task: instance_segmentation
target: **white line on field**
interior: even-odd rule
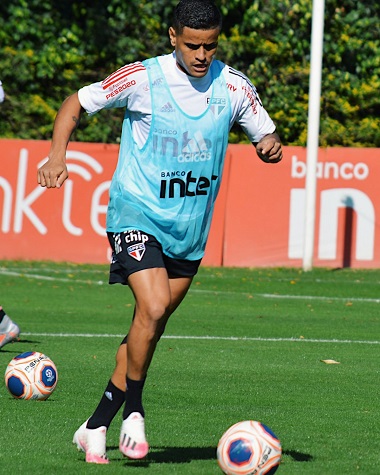
[[[352,301],[363,302],[376,303],[380,303],[380,299],[371,298],[353,297],[316,296],[304,295],[275,294],[261,293],[237,292],[221,291],[217,291],[198,289],[190,289],[190,292],[196,293],[227,294],[247,295],[252,295],[252,297],[257,297],[273,299],[302,299],[306,300],[339,301],[351,302]]]
[[[96,269],[92,268],[89,270],[88,268],[74,265],[66,268],[59,266],[58,272],[56,266],[49,267],[43,264],[40,268],[33,264],[33,271],[42,271],[53,274],[59,272],[61,273],[74,274],[86,273],[108,275],[108,267],[106,263],[100,268]],[[289,277],[283,277],[281,278],[277,277],[275,272],[272,273],[270,269],[266,269],[268,276],[261,275],[259,280],[274,282],[289,282]],[[355,278],[355,270],[353,273],[353,280],[346,282],[357,285],[378,285],[380,281],[372,279],[370,283]],[[328,279],[312,278],[314,277],[306,278],[304,274],[302,277],[302,282],[332,283],[337,282],[333,279]],[[8,265],[6,267],[0,266],[0,274],[9,271],[20,273],[20,267],[12,267]],[[218,274],[218,279],[224,280],[224,275],[217,270]],[[300,269],[293,269],[298,274]],[[24,274],[29,271],[26,269],[24,273],[20,274]],[[293,278],[297,281],[297,275]]]
[[[256,295],[266,298],[301,299],[325,300],[346,301],[368,302],[373,303],[380,303],[380,299],[369,298],[355,297],[338,297],[316,296],[310,296],[290,295],[268,294],[256,294]]]
[[[190,288],[190,293],[204,293],[216,295],[230,294],[235,295],[251,295],[257,297],[272,299],[288,299],[334,301],[354,302],[380,303],[380,299],[373,298],[351,297],[337,297],[301,295],[275,294],[261,293],[237,292],[202,289]],[[0,275],[6,275],[15,277],[19,277],[56,282],[79,284],[100,285],[108,285],[108,282],[102,281],[71,279],[73,278],[61,278],[36,274],[32,274],[10,271],[0,268]]]
[[[8,271],[0,268],[0,274],[3,275],[16,277],[20,277],[32,279],[50,281],[57,282],[72,283],[89,284],[102,285],[107,282],[102,281],[84,280],[80,280],[69,278],[61,278],[49,276],[34,274],[30,274],[23,272]]]
[[[246,341],[269,342],[295,342],[318,343],[331,343],[356,344],[375,345],[379,345],[380,341],[372,340],[350,340],[328,339],[289,338],[275,338],[253,337],[240,337],[204,336],[170,335],[163,335],[162,338],[165,339],[190,340],[210,340],[219,341],[223,340],[228,341]],[[86,333],[82,334],[68,333],[44,333],[22,332],[22,336],[33,336],[56,337],[60,337],[67,338],[71,337],[86,338],[123,338],[126,334],[92,334]]]

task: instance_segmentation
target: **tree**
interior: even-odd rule
[[[85,84],[104,79],[108,74],[124,64],[171,51],[167,35],[172,9],[178,0],[108,0],[64,0],[60,2],[32,0],[9,0],[0,4],[0,69],[7,98],[0,108],[0,137],[14,137],[28,139],[50,139],[55,115],[64,98]],[[257,87],[266,107],[276,123],[284,144],[306,146],[312,0],[218,0],[225,19],[217,56],[245,73]],[[380,146],[379,119],[379,73],[380,53],[377,0],[366,0],[361,2],[345,1],[343,6],[335,0],[326,0],[325,30],[322,86],[320,143],[324,146]],[[83,121],[74,138],[81,141],[115,142],[119,140],[123,110],[112,110]],[[245,137],[239,128],[234,128],[229,136],[232,142],[244,141]]]

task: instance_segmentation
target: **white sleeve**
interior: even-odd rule
[[[2,103],[3,102],[5,98],[5,94],[2,86],[2,82],[0,80],[0,103]]]
[[[242,128],[250,141],[254,143],[258,142],[266,135],[274,132],[276,128],[274,123],[263,106],[257,91],[255,87],[244,74],[229,67],[227,85],[230,92],[231,103],[234,119]]]
[[[108,76],[105,80],[91,84],[80,89],[78,92],[79,101],[88,114],[92,115],[103,109],[126,107],[129,99],[141,86],[141,84],[147,81],[147,76],[146,69],[140,61],[135,63],[126,65]]]

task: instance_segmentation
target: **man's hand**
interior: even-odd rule
[[[50,158],[38,171],[38,177],[37,175],[38,182],[42,187],[53,188],[60,188],[63,183],[68,177],[68,173],[65,161],[52,161]]]
[[[60,188],[64,182],[68,177],[68,173],[66,165],[66,149],[72,133],[78,125],[83,110],[78,97],[77,92],[66,98],[58,112],[54,125],[52,142],[50,151],[48,155],[49,159],[38,171],[37,181],[42,187],[53,188]]]
[[[257,143],[256,148],[256,152],[261,160],[267,163],[276,163],[281,161],[283,155],[282,152],[281,142],[279,137],[277,133],[272,133],[274,134],[269,134],[264,137]]]

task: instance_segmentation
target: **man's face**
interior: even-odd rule
[[[177,65],[182,71],[191,76],[200,78],[206,75],[216,52],[217,48],[220,29],[218,28],[207,30],[201,30],[184,27],[182,33],[177,34],[171,26],[169,30],[169,35],[172,46],[174,46],[176,54]]]

